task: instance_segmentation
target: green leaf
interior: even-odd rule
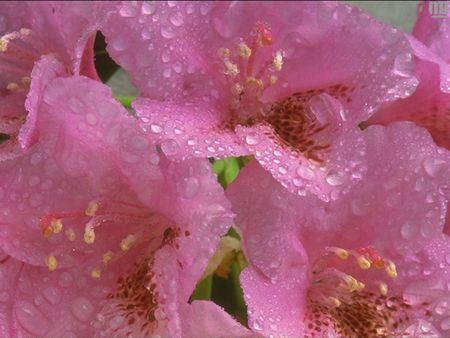
[[[191,302],[194,300],[210,300],[211,298],[213,283],[213,275],[210,275],[197,284],[196,288],[191,296],[190,301]]]
[[[136,98],[137,97],[131,96],[116,96],[115,98],[126,108],[131,108],[131,104]]]

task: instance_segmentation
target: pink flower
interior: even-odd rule
[[[288,193],[255,162],[249,164],[227,191],[237,217],[236,224],[242,231],[244,249],[250,265],[240,276],[248,309],[250,328],[264,335],[317,337],[330,336],[356,337],[371,336],[425,336],[429,335],[446,336],[450,334],[448,319],[450,308],[444,308],[442,301],[450,299],[448,263],[445,257],[450,257],[450,239],[442,234],[447,202],[442,192],[447,185],[450,171],[450,156],[436,146],[427,132],[411,123],[396,123],[387,127],[371,126],[363,132],[367,146],[368,166],[367,175],[348,194],[337,201],[326,203],[317,199],[296,196]]]
[[[163,152],[171,158],[181,159],[189,157],[221,157],[251,154],[279,181],[292,192],[304,195],[309,191],[326,200],[333,199],[361,179],[366,169],[365,145],[356,125],[367,117],[384,101],[407,96],[417,83],[411,72],[400,71],[411,67],[410,52],[407,42],[400,32],[377,22],[358,9],[340,3],[298,2],[270,2],[258,4],[247,2],[146,3],[124,3],[116,14],[112,15],[103,30],[109,43],[108,52],[131,76],[142,96],[134,104],[144,130],[160,140]]]
[[[36,139],[35,125],[41,101],[42,93],[46,85],[55,77],[82,74],[98,80],[93,63],[93,51],[94,33],[107,17],[107,7],[91,3],[47,2],[1,2],[0,7],[1,16],[0,33],[0,84],[1,88],[0,95],[2,106],[0,112],[0,132],[9,139],[0,145],[0,160],[13,158],[24,152]]]
[[[36,123],[39,139],[22,157],[0,163],[0,192],[1,196],[0,249],[7,259],[0,259],[0,295],[1,299],[0,332],[1,336],[142,336],[159,335],[163,336],[198,335],[214,323],[192,326],[192,313],[199,315],[204,311],[213,314],[221,313],[221,309],[209,302],[188,304],[189,298],[219,240],[232,222],[232,214],[207,160],[194,159],[177,163],[168,162],[143,135],[136,122],[119,103],[112,98],[110,89],[98,82],[84,77],[74,77],[53,79],[45,89]],[[240,327],[228,316],[222,315],[221,330],[236,335],[242,335],[247,331]]]
[[[424,2],[419,7],[419,15],[413,31],[414,37],[409,37],[410,43],[414,50],[417,63],[417,73],[419,81],[419,85],[416,91],[410,97],[386,104],[365,124],[387,124],[394,121],[407,120],[412,121],[428,130],[438,145],[450,149],[450,18],[430,18],[429,3]]]

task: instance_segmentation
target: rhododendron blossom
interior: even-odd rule
[[[315,199],[290,195],[256,163],[250,164],[229,188],[228,195],[237,214],[236,223],[242,230],[244,250],[251,266],[243,271],[241,280],[248,309],[250,328],[265,335],[318,337],[327,336],[357,337],[368,336],[420,336],[433,335],[444,336],[449,334],[448,309],[436,309],[444,297],[449,298],[448,262],[441,257],[450,253],[450,247],[436,247],[434,243],[440,241],[446,210],[446,200],[441,191],[448,184],[450,155],[438,149],[426,131],[407,122],[387,127],[369,127],[364,133],[369,161],[367,175],[351,192],[337,202],[325,203]],[[439,249],[446,253],[434,258],[431,253]],[[446,166],[436,165],[445,160]],[[448,243],[447,237],[441,241]]]
[[[364,142],[358,130],[358,123],[367,118],[380,103],[410,94],[417,84],[412,72],[411,52],[405,37],[393,28],[375,21],[360,10],[340,3],[302,2],[268,2],[255,4],[250,2],[154,3],[122,3],[118,14],[113,14],[102,30],[107,38],[109,54],[129,73],[142,96],[133,104],[143,127],[151,137],[157,137],[165,154],[171,158],[236,156],[250,153],[278,180],[292,192],[304,195],[309,190],[325,200],[335,199],[363,176],[366,169],[365,163]]]
[[[119,103],[112,98],[110,89],[99,83],[84,77],[57,78],[47,85],[36,123],[40,139],[20,158],[3,162],[0,168],[0,187],[2,192],[0,231],[0,247],[5,257],[0,266],[6,279],[2,286],[8,294],[1,329],[1,336],[146,336],[158,334],[165,336],[197,335],[202,326],[190,327],[192,313],[223,311],[211,302],[188,305],[189,297],[222,235],[231,223],[231,213],[223,192],[213,176],[208,161],[196,159],[179,163],[170,163],[145,139],[136,122]],[[222,323],[235,324],[231,317],[221,316]],[[235,335],[245,335],[245,329],[237,327]]]
[[[59,2],[1,2],[0,7],[1,23],[0,30],[0,68],[1,72],[0,81],[0,98],[2,103],[0,113],[0,132],[8,139],[0,145],[0,161],[18,156],[33,143],[36,137],[35,124],[41,101],[42,93],[47,83],[56,77],[82,74],[98,80],[93,63],[93,34],[107,17],[107,9],[94,4]]]

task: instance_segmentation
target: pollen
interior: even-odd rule
[[[111,251],[108,251],[104,254],[103,255],[102,260],[104,265],[107,265],[112,259],[114,255],[115,254]]]
[[[128,251],[134,244],[136,239],[134,235],[131,234],[127,236],[120,242],[120,247],[122,251]]]
[[[278,77],[274,75],[270,75],[269,77],[269,81],[270,85],[273,85],[277,83],[278,79]]]
[[[280,50],[277,50],[273,59],[272,64],[275,70],[277,71],[281,71],[282,67],[284,62],[283,63],[284,53]]]
[[[371,265],[371,262],[366,257],[362,256],[358,256],[357,259],[358,264],[361,269],[365,270],[370,269]]]
[[[49,271],[53,271],[57,269],[58,263],[56,257],[52,255],[50,255],[45,258],[45,262],[47,266]]]
[[[92,270],[90,276],[91,274],[91,277],[95,279],[99,279],[101,276],[101,270],[98,268],[96,268]]]
[[[326,250],[335,254],[341,259],[344,260],[348,259],[349,255],[349,253],[347,250],[340,248],[334,247],[330,247],[326,249]]]
[[[31,78],[28,76],[24,76],[26,77],[22,77],[21,80],[22,84],[26,86],[30,85],[31,81]]]
[[[238,75],[240,71],[239,70],[238,66],[227,59],[223,61],[226,69],[225,72],[225,74],[231,77],[234,77]]]
[[[246,82],[249,85],[253,85],[257,87],[262,89],[264,86],[264,84],[262,80],[252,77],[247,77]]]
[[[228,58],[230,55],[230,50],[228,48],[224,48],[222,47],[218,49],[217,53],[219,57],[224,58]]]
[[[339,307],[342,303],[338,298],[331,296],[329,297],[328,298],[328,299],[333,306],[335,307]]]
[[[379,290],[381,295],[386,296],[388,292],[388,288],[387,284],[382,282],[382,283],[379,284]]]
[[[65,234],[68,240],[70,241],[74,241],[76,239],[76,235],[74,230],[72,228],[68,228],[65,232]]]
[[[365,288],[365,284],[359,281],[355,278],[349,275],[345,275],[347,276],[344,276],[343,280],[345,283],[346,284],[341,284],[341,287],[345,289],[351,293],[355,291],[360,291]]]
[[[99,208],[99,206],[97,202],[93,201],[91,201],[88,205],[85,211],[86,216],[90,216],[91,217],[95,216]]]
[[[398,274],[397,273],[395,264],[391,261],[387,261],[387,263],[385,269],[388,276],[394,279],[396,278]]]
[[[52,233],[60,233],[62,229],[63,225],[61,219],[53,219],[50,224],[52,231]]]
[[[20,87],[19,86],[17,83],[13,82],[12,82],[7,85],[6,89],[12,92],[14,92],[18,91]]]
[[[243,58],[246,59],[248,59],[251,55],[252,51],[249,46],[245,43],[240,43],[238,46],[238,55]]]
[[[6,52],[8,48],[9,42],[7,39],[0,39],[0,52]]]
[[[87,226],[86,224],[84,235],[84,241],[88,244],[93,244],[95,241],[95,232],[93,227],[88,224]]]

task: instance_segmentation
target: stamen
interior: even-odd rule
[[[97,202],[93,201],[91,201],[88,205],[88,206],[85,211],[86,216],[90,216],[91,217],[95,216],[99,208],[99,204]]]
[[[342,288],[350,292],[351,293],[355,291],[361,291],[365,286],[365,284],[359,281],[352,276],[344,274],[343,281],[346,284],[341,283],[340,286]]]
[[[340,259],[344,260],[348,259],[349,255],[349,252],[346,250],[341,248],[335,247],[328,247],[327,246],[326,251],[331,252],[337,255]]]
[[[92,270],[91,273],[91,277],[95,279],[99,279],[101,276],[101,270],[98,268],[96,268]]]
[[[251,56],[252,52],[252,51],[248,45],[244,43],[240,43],[238,46],[238,55],[243,58],[246,59],[247,59]]]
[[[391,261],[388,261],[387,260],[385,269],[389,277],[393,278],[394,279],[396,278],[398,274],[397,273],[395,264]]]
[[[63,225],[61,219],[53,219],[51,222],[51,226],[52,232],[56,234],[56,233],[60,233],[62,229]]]
[[[366,257],[362,256],[358,256],[357,259],[358,265],[359,265],[361,269],[365,270],[370,269],[371,265],[371,263]]]
[[[56,270],[58,263],[56,257],[52,255],[50,255],[45,258],[45,262],[47,266],[49,271],[53,271]]]
[[[386,283],[382,282],[379,285],[379,290],[381,294],[381,295],[386,296],[388,292],[388,287]]]
[[[230,55],[230,50],[228,48],[224,48],[222,47],[218,49],[217,53],[219,57],[224,58],[228,58]]]
[[[328,298],[328,299],[332,305],[334,307],[338,307],[342,304],[340,300],[338,298],[331,296],[329,297]]]
[[[88,244],[93,244],[95,241],[95,233],[94,229],[90,223],[86,224],[84,235],[84,241]]]
[[[273,59],[272,64],[275,70],[277,71],[281,71],[283,64],[284,53],[280,50],[277,50]]]
[[[232,77],[236,77],[239,73],[240,72],[238,66],[227,59],[225,59],[224,62],[226,69],[225,74]]]
[[[110,262],[114,255],[114,252],[110,251],[107,251],[103,256],[102,260],[104,265],[106,265]]]
[[[127,236],[120,242],[120,247],[122,251],[126,251],[130,249],[133,246],[136,239],[134,235],[131,234]]]
[[[12,82],[7,85],[6,89],[12,92],[14,92],[18,91],[20,87],[19,86],[17,83],[13,82]]]
[[[22,84],[26,86],[30,85],[31,82],[31,78],[29,76],[25,76],[21,78],[21,80]]]
[[[69,241],[74,241],[76,239],[76,235],[74,230],[72,228],[68,228],[65,232],[65,234]]]
[[[270,85],[274,85],[278,80],[278,77],[273,75],[269,76],[269,81]]]

